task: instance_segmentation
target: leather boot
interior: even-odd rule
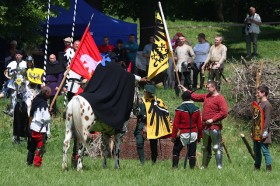
[[[137,152],[139,157],[139,159],[142,165],[144,165],[145,161],[144,154],[144,149],[142,148],[137,148]]]
[[[178,156],[173,156],[172,168],[178,168],[179,158]]]
[[[270,165],[266,165],[266,170],[267,172],[271,172],[272,170],[272,166]]]
[[[196,157],[190,157],[189,159],[189,163],[190,169],[194,169],[196,162]]]
[[[256,164],[254,164],[254,170],[255,170],[259,171],[260,169],[260,165]]]

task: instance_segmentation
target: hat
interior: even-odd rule
[[[9,43],[12,44],[17,45],[17,41],[13,40]]]
[[[33,60],[32,56],[27,56],[26,59],[26,61],[30,61],[33,62]]]
[[[65,41],[63,42],[67,42],[71,43],[72,41],[73,40],[69,37],[62,39]]]
[[[15,53],[15,54],[19,54],[22,55],[22,51],[21,50],[17,50]]]
[[[152,94],[155,94],[156,90],[155,85],[149,84],[148,84],[144,86],[144,90]]]

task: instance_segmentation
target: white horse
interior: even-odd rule
[[[91,106],[86,99],[78,95],[79,96],[74,96],[68,104],[66,112],[65,128],[66,127],[64,144],[63,149],[63,155],[62,170],[67,170],[67,152],[70,147],[70,142],[72,137],[74,137],[74,145],[73,152],[78,151],[77,164],[77,169],[78,171],[82,170],[83,166],[82,159],[83,161],[83,154],[86,147],[89,152],[90,147],[89,142],[90,142],[89,135],[89,130],[95,125],[96,121],[96,117]],[[101,148],[103,159],[103,168],[107,168],[107,157],[109,153],[108,148],[109,150],[109,139],[112,134],[105,133],[101,131],[96,132],[102,132],[102,143]],[[114,136],[115,138],[115,147],[114,151],[115,161],[115,168],[118,169],[120,168],[119,162],[119,158],[121,141],[121,137],[123,136],[124,132],[116,132]],[[139,94],[138,86],[135,86],[133,109],[136,111],[141,98]],[[128,120],[124,124],[123,131],[126,131],[126,126],[127,128]]]

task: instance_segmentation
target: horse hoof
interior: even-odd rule
[[[115,165],[115,169],[120,169],[120,166]]]

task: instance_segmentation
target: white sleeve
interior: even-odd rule
[[[137,75],[134,74],[135,78],[135,79],[138,83],[141,79],[141,77]]]

